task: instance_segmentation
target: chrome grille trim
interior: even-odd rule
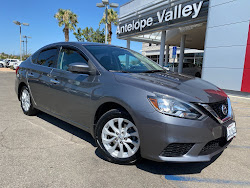
[[[231,119],[232,119],[232,114],[233,116],[232,111],[231,102],[228,96],[227,100],[228,106],[227,105],[228,109],[228,113],[227,116],[223,119],[221,119],[215,111],[207,104],[199,103],[199,105],[200,105],[206,109],[220,124],[222,124],[226,122]]]

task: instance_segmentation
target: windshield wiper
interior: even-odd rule
[[[110,72],[114,72],[125,73],[129,73],[131,72],[120,70],[109,70]]]
[[[164,70],[150,70],[142,72],[143,73],[150,73],[163,72],[167,72]]]

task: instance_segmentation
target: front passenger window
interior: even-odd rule
[[[69,64],[74,63],[84,63],[88,64],[86,59],[78,52],[77,51],[72,49],[67,49],[65,48],[61,50],[59,56],[57,67],[58,69],[67,70],[68,70]]]

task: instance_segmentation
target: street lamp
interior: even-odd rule
[[[21,35],[21,25],[28,26],[30,25],[27,23],[22,23],[18,21],[13,21],[14,24],[15,22],[15,24],[20,26],[20,61],[22,61],[22,47],[21,42],[22,44]]]
[[[112,8],[116,8],[120,5],[117,3],[109,3],[109,0],[102,0],[102,3],[97,3],[96,6],[100,8],[106,7],[105,8],[106,19],[105,30],[105,42],[107,45],[107,32],[108,16],[108,6],[110,6]]]
[[[22,55],[23,53],[23,57],[25,55],[24,46],[25,41],[23,40],[21,41],[23,45],[23,49],[21,50],[23,50]]]
[[[26,39],[26,56],[27,54],[27,41],[28,43],[27,38],[33,38],[29,36],[24,36],[22,37]]]

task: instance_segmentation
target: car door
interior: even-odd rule
[[[32,56],[32,62],[30,67],[27,71],[27,76],[28,84],[30,88],[31,94],[35,102],[38,106],[47,110],[50,110],[51,106],[51,102],[53,99],[51,95],[50,89],[51,81],[50,73],[56,66],[58,54],[57,46],[52,48],[46,49],[36,53]]]
[[[88,58],[80,51],[74,47],[63,46],[60,50],[58,59],[57,68],[53,69],[51,76],[55,83],[51,85],[53,98],[52,104],[52,112],[65,118],[75,123],[82,125],[87,125],[89,121],[89,114],[91,106],[91,96],[94,89],[98,87],[99,83],[98,79],[98,75],[93,75],[74,73],[68,71],[69,64],[78,62],[83,63],[89,64]]]

